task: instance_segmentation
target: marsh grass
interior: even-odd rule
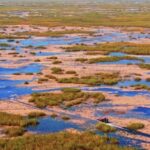
[[[133,130],[137,130],[142,129],[146,126],[142,123],[136,122],[138,123],[132,123],[127,126],[128,129]]]
[[[110,126],[104,123],[99,123],[97,124],[96,125],[96,129],[97,129],[102,132],[107,133],[115,132],[116,130],[116,128]]]
[[[101,93],[94,93],[82,92],[81,90],[73,88],[66,88],[61,90],[63,91],[59,93],[35,93],[31,95],[31,99],[29,99],[29,103],[30,102],[34,103],[37,107],[43,108],[47,106],[62,106],[69,107],[83,103],[88,100],[92,102],[94,102],[96,99],[99,103],[105,101],[105,96]]]
[[[37,118],[45,116],[46,114],[42,112],[32,112],[28,114],[28,117],[31,118]]]
[[[20,127],[11,127],[4,130],[5,135],[6,134],[10,137],[22,136],[26,131],[24,128]]]
[[[2,112],[0,112],[0,125],[3,126],[20,126],[24,127],[30,125],[36,125],[38,123],[37,120],[33,119],[29,119],[25,117],[19,115],[15,115]]]
[[[147,69],[150,70],[150,64],[139,64],[138,66],[143,69]]]
[[[54,67],[52,68],[51,69],[52,73],[55,74],[62,74],[63,73],[63,69],[62,69],[58,67]]]
[[[142,59],[137,57],[131,56],[119,56],[121,57],[115,56],[107,56],[109,57],[104,57],[92,58],[88,60],[88,63],[92,63],[105,62],[114,62],[122,60],[138,60],[142,62],[145,60]]]
[[[82,84],[90,85],[92,86],[105,84],[106,85],[112,85],[116,84],[121,80],[119,76],[119,74],[113,73],[115,74],[107,73],[101,73],[99,74],[98,74],[90,76],[77,77],[65,78],[61,78],[57,79],[58,82],[63,83],[67,83]]]
[[[32,149],[40,150],[44,149],[45,150],[72,150],[70,149],[78,150],[82,149],[87,150],[97,150],[95,149],[104,150],[108,149],[119,150],[134,150],[134,148],[128,147],[122,147],[118,145],[115,138],[109,138],[104,136],[100,136],[93,133],[88,132],[78,133],[63,132],[59,132],[59,133],[48,134],[40,135],[31,135],[17,138],[9,139],[1,139],[0,142],[0,149],[11,150],[34,150]]]
[[[88,45],[75,45],[71,47],[65,47],[66,51],[70,52],[73,51],[73,52],[78,51],[85,51],[89,53],[97,53],[99,52],[105,54],[105,55],[110,53],[113,52],[122,52],[127,54],[140,55],[150,55],[150,44],[140,44],[124,42],[116,42],[114,43],[106,43],[102,44]]]
[[[146,90],[150,91],[150,86],[149,86],[142,84],[138,84],[136,85],[135,85],[130,86],[134,88],[134,90]]]
[[[54,31],[40,32],[26,32],[16,33],[16,35],[21,36],[32,36],[30,35],[34,36],[47,37],[49,36],[50,37],[59,37],[69,34],[90,34],[90,35],[95,33],[91,31],[76,30],[66,30],[64,31]]]

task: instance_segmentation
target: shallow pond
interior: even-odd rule
[[[17,73],[37,73],[41,72],[42,66],[42,65],[37,63],[34,63],[30,64],[26,66],[15,68],[6,68],[0,67],[0,75],[14,74]]]
[[[45,118],[40,118],[39,120],[39,124],[36,126],[31,126],[27,128],[29,132],[30,131],[40,133],[52,133],[57,132],[71,128],[76,129],[80,130],[78,129],[80,129],[79,125],[74,124],[66,121],[54,119],[50,117],[43,117]]]

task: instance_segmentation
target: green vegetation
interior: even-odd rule
[[[146,78],[146,81],[149,82],[150,82],[150,78]]]
[[[122,2],[109,1],[109,3],[104,1],[95,1],[91,4],[90,2],[72,1],[67,1],[67,4],[59,1],[59,3],[55,2],[48,2],[46,1],[41,3],[40,1],[35,3],[35,1],[30,3],[25,1],[26,2],[19,2],[10,3],[6,2],[5,5],[1,6],[0,13],[0,26],[11,25],[37,25],[50,27],[59,26],[83,26],[81,27],[88,26],[110,26],[133,27],[150,27],[150,16],[149,9],[150,5],[148,1],[141,3],[137,3],[128,1],[128,3],[122,1]],[[29,16],[23,17],[20,13],[19,15],[15,14],[17,12],[29,12]],[[52,33],[45,33],[48,34],[54,34]],[[61,32],[57,34],[62,34]],[[24,3],[24,5],[20,4]]]
[[[76,71],[72,70],[68,70],[70,71],[66,71],[66,74],[77,74]]]
[[[52,57],[47,57],[47,59],[49,59],[52,60],[50,59],[55,60],[59,58],[55,56],[54,56],[50,56]]]
[[[0,32],[0,39],[26,39],[28,37],[26,36],[21,36],[11,35],[1,34]],[[1,18],[1,17],[0,16],[0,18]],[[1,25],[1,24],[0,23],[0,25]]]
[[[8,128],[4,130],[4,133],[11,137],[21,136],[27,131],[23,128],[21,127],[10,127],[12,128]]]
[[[130,86],[134,88],[134,90],[146,90],[150,91],[150,87],[146,85],[142,84],[138,84],[136,85],[135,85]]]
[[[57,60],[52,63],[54,64],[61,64],[63,62],[61,61]]]
[[[0,112],[0,125],[4,131],[4,133],[10,137],[14,137],[23,135],[26,132],[25,127],[29,126],[30,125],[37,125],[38,123],[39,122],[35,119],[30,118],[32,117],[27,118],[29,117],[20,116],[20,115],[9,114],[4,112]]]
[[[54,118],[58,117],[58,115],[54,113],[50,115],[53,119]]]
[[[113,138],[110,138],[101,136],[91,133],[88,132],[78,133],[61,132],[59,133],[48,134],[42,135],[33,135],[22,137],[10,139],[1,139],[0,142],[0,149],[10,150],[34,150],[32,149],[40,150],[44,149],[45,150],[73,150],[71,149],[78,150],[82,149],[87,150],[104,150],[108,149],[119,150],[134,150],[134,148],[128,147],[122,147],[117,144],[116,143],[117,140]]]
[[[140,77],[136,77],[134,80],[138,82],[142,80]]]
[[[132,123],[128,125],[127,128],[131,130],[137,130],[142,129],[146,126],[142,123]]]
[[[0,47],[10,47],[10,45],[6,43],[0,43]]]
[[[104,123],[99,123],[97,124],[96,125],[96,129],[97,129],[102,132],[106,133],[115,132],[116,130],[116,128],[110,126]]]
[[[62,119],[66,121],[70,120],[70,117],[66,116],[62,116]]]
[[[3,126],[20,126],[24,127],[30,125],[36,125],[38,123],[36,119],[29,119],[25,117],[19,115],[15,115],[2,112],[0,112],[0,125]]]
[[[47,106],[61,106],[70,107],[76,105],[78,105],[85,102],[85,101],[90,100],[91,102],[95,102],[96,101],[100,103],[100,102],[105,101],[105,96],[101,93],[94,93],[82,92],[81,90],[72,88],[64,88],[66,89],[62,89],[62,92],[56,93],[35,93],[30,96],[32,96],[30,100],[29,98],[29,102],[30,102],[34,103],[37,107],[42,108],[46,107]]]
[[[47,78],[40,78],[39,77],[38,82],[40,85],[41,83],[49,81],[49,79]]]
[[[75,30],[66,30],[64,31],[54,31],[40,32],[27,32],[15,33],[19,36],[32,36],[30,35],[34,36],[47,37],[47,36],[54,37],[58,37],[63,36],[67,34],[91,34],[95,33],[91,31]]]
[[[122,52],[127,54],[140,55],[150,55],[150,44],[140,44],[124,42],[116,42],[114,43],[106,43],[102,44],[88,45],[76,45],[71,47],[67,47],[65,48],[67,52],[76,51],[85,51],[93,53],[102,52],[104,54],[108,54],[112,52]]]
[[[28,114],[28,117],[31,118],[36,118],[45,116],[46,114],[42,112],[32,112]]]
[[[80,89],[72,88],[63,88],[62,91],[67,94],[67,93],[71,93],[69,92],[74,93],[78,93],[82,91]]]
[[[63,83],[71,83],[80,84],[84,84],[91,85],[91,86],[104,84],[107,85],[112,85],[117,84],[120,80],[120,78],[118,74],[116,73],[113,74],[109,73],[102,73],[94,75],[90,76],[76,77],[67,78],[63,78],[57,79],[58,82]]]
[[[150,64],[139,64],[138,66],[143,69],[147,69],[150,70]]]
[[[53,74],[62,74],[63,72],[64,71],[60,68],[58,67],[55,67],[51,68]]]
[[[130,56],[120,56],[122,57],[114,56],[109,56],[107,57],[103,57],[93,58],[88,60],[88,63],[92,63],[105,62],[114,62],[122,60],[136,60],[143,61],[145,60],[136,57]]]

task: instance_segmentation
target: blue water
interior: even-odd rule
[[[112,94],[118,95],[121,96],[126,96],[133,97],[139,95],[141,95],[150,96],[150,92],[148,91],[143,91],[145,90],[139,91],[141,90],[137,91],[125,90],[117,88],[109,87],[97,87],[91,88],[85,87],[87,88],[82,88],[83,90],[88,91],[95,91],[99,92],[97,91],[106,92]]]
[[[106,116],[112,116],[117,117],[115,116],[122,118],[129,118],[144,119],[150,119],[150,108],[146,107],[138,107],[136,108],[123,113],[120,113],[120,114],[114,111],[110,111],[109,112],[109,108],[110,110],[114,108],[116,108],[119,106],[115,105],[110,105],[106,107],[98,106],[100,108],[104,108],[102,109],[106,108],[107,111],[108,109],[109,113],[107,114],[103,113],[100,109],[95,112],[95,116],[99,117]],[[122,107],[127,107],[124,105],[122,105]]]
[[[35,46],[39,46],[56,45],[64,45],[85,43],[89,43],[93,44],[91,43],[104,42],[114,42],[129,41],[131,40],[130,36],[126,34],[119,32],[114,32],[100,36],[90,37],[82,37],[78,36],[72,37],[67,36],[61,37],[52,37],[37,39],[32,38],[23,40],[21,40],[21,45],[24,46],[28,46],[30,45]],[[138,34],[139,36],[137,38],[141,38],[149,36],[149,35],[142,34]],[[136,34],[134,34],[136,38],[137,34]]]
[[[57,56],[63,54],[65,53],[59,52],[38,52],[37,51],[36,56]]]
[[[111,56],[117,56],[118,57],[124,56],[128,55],[122,52],[112,52],[108,55]]]
[[[36,126],[31,126],[27,128],[29,132],[30,131],[40,133],[52,133],[57,132],[71,128],[76,129],[80,130],[79,129],[81,128],[77,125],[72,123],[66,121],[66,123],[64,120],[60,120],[54,119],[50,117],[46,117],[39,119],[39,124]]]
[[[138,107],[132,110],[133,113],[140,113],[141,114],[142,113],[145,119],[145,117],[146,117],[150,119],[150,108],[146,107]],[[149,106],[150,106],[150,105],[149,104]]]
[[[142,62],[139,60],[128,60],[124,59],[126,60],[122,60],[111,62],[101,62],[96,64],[120,64],[124,65],[133,64],[140,64]]]
[[[124,80],[126,81],[121,81],[116,85],[119,87],[123,87],[121,86],[125,87],[129,87],[133,85],[142,84],[149,86],[150,86],[150,82],[149,82],[145,80],[138,81],[132,80]]]
[[[3,75],[11,74],[18,73],[37,73],[41,72],[42,66],[41,64],[33,63],[34,64],[29,64],[29,65],[17,68],[4,68],[0,67],[0,74]]]
[[[6,99],[15,98],[15,97],[27,94],[31,94],[33,92],[32,89],[32,88],[19,87],[19,86],[17,85],[22,84],[27,80],[11,80],[3,78],[1,79],[0,77],[0,99]]]
[[[110,64],[108,63],[113,64],[127,64],[131,63],[132,64],[137,64],[142,62],[138,60],[125,61],[127,60],[123,61],[111,62],[106,62],[106,64]],[[112,52],[108,55],[111,56],[119,56],[117,57],[126,56],[131,56],[122,52]],[[150,56],[135,56],[137,57],[144,60],[144,63],[150,63]]]

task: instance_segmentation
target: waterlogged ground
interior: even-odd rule
[[[72,128],[79,130],[93,129],[93,127],[99,117],[107,116],[113,124],[124,127],[129,121],[140,121],[146,124],[145,130],[137,133],[137,137],[133,134],[129,135],[125,133],[123,134],[118,133],[110,134],[109,136],[117,137],[122,145],[143,146],[147,148],[150,144],[149,122],[150,120],[150,90],[147,89],[135,90],[131,87],[140,84],[150,87],[150,81],[145,79],[150,77],[150,70],[142,69],[136,65],[142,62],[139,60],[123,60],[111,62],[106,62],[91,64],[83,64],[75,61],[76,58],[83,57],[94,57],[92,56],[85,56],[85,52],[67,52],[61,47],[77,44],[90,44],[109,42],[140,42],[144,40],[150,40],[150,33],[131,32],[131,33],[119,30],[106,28],[96,29],[96,34],[92,36],[80,35],[67,35],[60,37],[38,37],[32,36],[27,39],[16,39],[12,40],[6,39],[1,39],[0,42],[0,95],[1,105],[0,109],[7,112],[20,114],[24,115],[31,111],[38,110],[44,111],[49,115],[52,113],[57,113],[59,117],[55,119],[50,117],[40,118],[37,126],[28,127],[27,130],[32,132],[43,133],[56,132]],[[37,92],[51,92],[58,91],[64,87],[75,87],[80,88],[84,91],[93,92],[102,92],[105,96],[109,100],[98,105],[94,105],[89,102],[80,105],[74,106],[68,109],[56,108],[52,108],[40,109],[27,102],[28,95]],[[37,80],[45,75],[52,74],[50,71],[52,67],[60,67],[64,70],[75,70],[79,76],[91,75],[92,73],[105,72],[119,72],[122,77],[126,77],[113,86],[103,85],[98,85],[94,86],[58,83],[52,79],[43,83],[38,83]],[[150,56],[145,56],[139,55],[136,57],[143,59],[145,63],[150,63]],[[127,56],[127,54],[119,52],[113,52],[108,55],[111,56]],[[65,115],[70,117],[69,121],[64,121],[60,116]],[[64,74],[57,74],[56,77],[69,77],[72,75],[68,75]],[[141,80],[134,80],[137,76],[141,78]],[[56,62],[55,57],[57,57],[58,62]],[[143,140],[140,140],[142,136]]]

